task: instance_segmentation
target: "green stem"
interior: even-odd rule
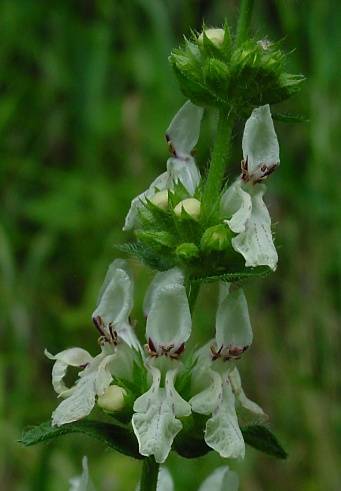
[[[189,300],[189,305],[191,313],[192,315],[194,310],[195,305],[200,289],[200,283],[198,282],[190,282],[189,285],[189,294],[188,292]]]
[[[254,2],[254,0],[242,0],[241,3],[238,22],[237,27],[236,42],[236,46],[238,46],[246,40],[251,19]]]
[[[159,468],[159,464],[155,462],[154,457],[148,457],[143,460],[140,488],[140,491],[156,491],[157,487],[157,483]]]
[[[232,116],[224,111],[220,111],[216,137],[206,183],[203,196],[203,207],[205,215],[209,215],[216,204],[221,188],[225,170],[225,168],[230,152],[230,148],[233,125],[233,120]]]

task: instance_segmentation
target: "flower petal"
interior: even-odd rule
[[[156,462],[163,463],[168,456],[174,439],[177,434],[182,428],[182,424],[175,416],[173,400],[167,393],[167,389],[160,387],[161,375],[159,370],[154,367],[150,367],[153,378],[153,382],[151,388],[144,394],[137,399],[134,404],[134,409],[135,413],[132,419],[132,425],[139,444],[139,451],[141,455],[149,456],[154,455]]]
[[[265,105],[254,109],[250,117],[246,122],[242,141],[243,157],[248,164],[248,173],[251,178],[255,182],[265,176],[266,177],[268,171],[279,165],[279,146],[272,119],[269,105]]]
[[[174,491],[174,485],[172,477],[168,469],[164,466],[160,466],[158,475],[157,486],[156,491]],[[139,483],[136,489],[136,491],[140,491],[141,487]]]
[[[172,477],[169,471],[166,467],[162,466],[159,470],[157,485],[157,491],[174,491],[174,486]]]
[[[130,346],[136,349],[140,349],[138,341],[134,332],[129,323],[129,316],[133,307],[133,296],[134,284],[126,261],[117,258],[109,267],[105,278],[101,288],[97,306],[92,315],[93,319],[100,317],[107,331],[110,324],[120,337]]]
[[[264,265],[269,267],[273,270],[277,268],[278,256],[274,244],[271,229],[271,219],[266,206],[263,201],[263,196],[266,189],[264,185],[257,184],[253,187],[251,196],[252,202],[252,213],[246,225],[245,231],[233,238],[231,242],[234,249],[245,257],[245,266],[252,267]]]
[[[220,401],[222,389],[221,376],[216,371],[209,369],[205,368],[194,373],[194,377],[198,379],[196,383],[206,387],[190,399],[189,403],[191,406],[193,411],[200,414],[211,414],[215,409]]]
[[[245,452],[245,445],[242,434],[240,430],[235,409],[235,399],[230,384],[222,381],[222,389],[219,402],[213,413],[211,418],[206,422],[205,436],[205,440],[208,446],[209,446],[219,453],[221,457],[228,458],[244,458]]]
[[[216,316],[216,341],[218,349],[221,347],[240,350],[241,352],[251,345],[253,337],[252,329],[248,309],[247,303],[244,292],[241,288],[234,288],[228,283],[220,282],[219,299],[219,303]]]
[[[184,343],[187,341],[191,333],[191,316],[185,288],[178,284],[173,284],[159,289],[155,296],[154,300],[151,306],[149,314],[147,318],[146,333],[147,338],[152,340],[156,348],[161,346],[168,347],[172,346],[175,351]]]
[[[93,313],[93,318],[100,316],[106,325],[107,324],[112,323],[115,327],[122,322],[127,322],[128,318],[133,306],[133,282],[130,274],[128,270],[128,265],[126,261],[118,259],[111,263],[106,274],[103,284],[101,288],[96,309]]]
[[[147,190],[140,194],[132,200],[130,208],[125,220],[125,223],[123,229],[125,231],[131,230],[135,228],[138,222],[139,214],[140,211],[144,206],[146,199],[151,199],[156,192],[161,191],[167,189],[167,184],[169,180],[169,176],[167,172],[164,172],[154,180]]]
[[[238,413],[241,418],[243,425],[254,424],[259,424],[264,422],[268,420],[268,416],[264,412],[262,408],[259,405],[247,398],[241,384],[241,378],[238,369],[235,367],[229,374],[229,379],[231,383],[232,389],[242,411]]]
[[[188,101],[187,101],[176,114],[172,120],[166,132],[166,136],[172,147],[177,157],[182,158],[188,157],[199,139],[201,121],[203,114],[203,108],[199,107]]]
[[[44,353],[48,358],[52,360],[56,360],[53,366],[52,371],[52,384],[56,393],[61,394],[68,390],[68,387],[64,384],[63,380],[66,374],[68,366],[77,367],[84,366],[91,362],[93,358],[88,352],[83,349],[79,348],[72,348],[63,351],[54,355],[50,354],[46,349]]]
[[[165,382],[165,386],[167,397],[171,400],[175,416],[180,417],[178,418],[189,416],[191,413],[191,407],[189,403],[183,399],[180,395],[176,390],[174,385],[174,381],[178,371],[177,369],[173,369],[166,372]]]
[[[181,182],[189,194],[193,196],[197,187],[200,183],[201,177],[200,173],[195,161],[192,157],[188,157],[186,161],[182,160],[178,158],[172,158],[168,159],[167,164],[167,172],[169,177],[167,187],[169,189],[173,189],[175,184],[179,181]]]
[[[166,286],[170,284],[177,284],[184,285],[184,273],[180,268],[176,267],[169,270],[162,272],[157,272],[149,286],[145,296],[144,301],[143,307],[145,316],[147,316],[150,310],[152,304],[159,289]]]
[[[88,415],[95,405],[96,395],[102,395],[111,382],[112,378],[110,371],[110,363],[115,355],[108,355],[101,353],[93,359],[91,363],[79,374],[79,378],[74,387],[70,391],[71,395],[61,402],[52,415],[52,424],[58,426],[78,420]]]
[[[224,466],[217,469],[203,482],[198,491],[238,491],[239,485],[239,479],[237,474],[229,469],[228,466]]]
[[[88,464],[87,457],[84,456],[82,460],[82,465],[83,471],[81,475],[77,477],[70,479],[70,486],[69,491],[95,491],[94,485],[93,484],[89,476],[88,468]]]
[[[238,179],[226,190],[221,199],[221,212],[224,217],[232,217],[229,219],[224,220],[232,231],[236,233],[240,233],[245,231],[246,224],[251,215],[252,208],[251,197],[247,192],[242,189],[242,181]]]

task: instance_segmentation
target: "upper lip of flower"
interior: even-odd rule
[[[126,217],[123,229],[128,230],[135,228],[138,223],[138,211],[143,207],[146,200],[151,198],[157,191],[171,190],[179,180],[192,197],[200,181],[200,173],[191,154],[192,151],[198,140],[200,131],[200,126],[203,113],[203,109],[187,101],[176,114],[172,120],[166,132],[166,139],[173,155],[167,162],[167,170],[155,179],[147,190],[132,200],[130,209]]]

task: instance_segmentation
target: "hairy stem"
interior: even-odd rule
[[[140,487],[140,491],[156,491],[157,487],[157,483],[159,468],[159,464],[155,462],[154,457],[146,457],[143,461]]]
[[[233,126],[233,120],[232,115],[225,112],[226,111],[221,111],[219,117],[216,138],[213,149],[212,156],[204,191],[203,198],[203,209],[206,216],[210,215],[211,210],[215,207],[221,188],[225,170],[226,163],[230,153],[231,138]]]
[[[188,291],[189,305],[191,313],[192,315],[193,313],[196,301],[197,300],[200,289],[200,283],[198,282],[190,282],[189,285]]]
[[[254,0],[241,0],[241,3],[237,27],[236,42],[237,47],[246,40],[251,19],[254,2]]]

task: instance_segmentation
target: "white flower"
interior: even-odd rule
[[[182,283],[184,278],[175,270],[171,270],[156,277],[151,288],[147,293],[147,308],[148,314],[146,332],[150,357],[146,366],[152,378],[152,384],[148,391],[138,398],[133,405],[135,413],[132,419],[133,428],[139,443],[139,450],[141,454],[147,456],[154,455],[155,460],[160,463],[165,461],[170,451],[174,438],[182,428],[182,424],[178,419],[189,415],[191,411],[190,405],[176,392],[174,382],[180,366],[179,357],[184,349],[184,345],[191,333],[191,317],[185,289]]]
[[[221,282],[219,288],[219,301],[216,316],[216,345],[220,355],[227,359],[233,359],[237,358],[251,345],[253,337],[252,329],[248,309],[247,303],[244,292],[241,288],[236,288],[232,284]]]
[[[255,109],[246,123],[242,143],[243,149],[242,176],[233,183],[222,196],[221,203],[221,211],[224,217],[228,217],[225,222],[236,235],[231,241],[233,248],[245,257],[245,266],[250,267],[265,265],[275,270],[278,262],[278,256],[273,241],[271,229],[271,218],[263,199],[266,189],[265,185],[260,183],[279,165],[279,147],[270,112],[270,107],[266,105]]]
[[[82,460],[82,465],[83,471],[81,475],[70,479],[70,486],[69,491],[95,491],[95,488],[89,476],[88,465],[87,457],[84,456]]]
[[[233,288],[229,285],[220,284],[219,303],[216,318],[216,334],[214,343],[199,350],[197,355],[198,361],[193,378],[193,387],[196,393],[189,402],[194,412],[210,416],[206,423],[205,433],[204,437],[207,444],[225,458],[243,458],[245,454],[245,445],[238,421],[236,407],[242,407],[246,412],[256,416],[258,421],[265,416],[261,408],[247,398],[242,389],[239,374],[232,361],[239,358],[252,341],[252,332],[246,300],[242,290]]]
[[[171,122],[169,127],[166,132],[166,137],[174,156],[167,160],[167,170],[155,179],[147,190],[132,200],[131,206],[126,218],[123,230],[130,230],[136,227],[140,211],[147,199],[151,200],[156,193],[173,189],[175,183],[180,181],[186,189],[188,193],[192,196],[200,181],[200,173],[191,154],[192,151],[198,140],[200,132],[200,126],[203,113],[203,109],[187,101],[179,110]],[[164,206],[165,200],[165,195],[163,195],[162,206]]]
[[[133,306],[134,283],[126,261],[117,258],[109,267],[102,286],[100,292],[96,308],[92,315],[93,321],[103,338],[109,342],[115,342],[113,335],[114,332],[130,346],[139,349],[140,347],[139,343],[129,321],[129,317]]]
[[[246,122],[242,141],[242,145],[245,175],[243,177],[248,181],[250,180],[254,183],[264,180],[280,163],[279,154],[279,146],[271,115],[270,106],[266,105],[254,109],[250,117]]]
[[[184,344],[190,336],[191,330],[191,317],[185,287],[179,284],[174,283],[160,288],[156,294],[147,318],[146,331],[146,335],[150,350],[150,354],[157,356],[165,355],[176,358],[180,354]]]
[[[157,485],[157,491],[174,491],[174,486],[171,474],[167,468],[163,466],[161,466],[159,471]]]
[[[80,348],[71,348],[54,355],[45,350],[46,357],[55,361],[52,371],[52,384],[59,397],[64,399],[52,414],[52,424],[58,426],[78,420],[90,414],[96,402],[96,398],[104,395],[111,383],[114,377],[130,380],[132,376],[135,353],[132,348],[141,349],[138,341],[129,324],[128,319],[132,306],[133,283],[124,261],[116,260],[110,266],[101,291],[99,303],[93,315],[93,320],[100,333],[101,353],[93,357],[86,351]],[[75,385],[69,388],[64,383],[64,379],[69,366],[81,368]]]
[[[239,479],[236,473],[230,470],[227,465],[216,469],[202,484],[198,490],[199,491],[238,491],[239,485]]]

